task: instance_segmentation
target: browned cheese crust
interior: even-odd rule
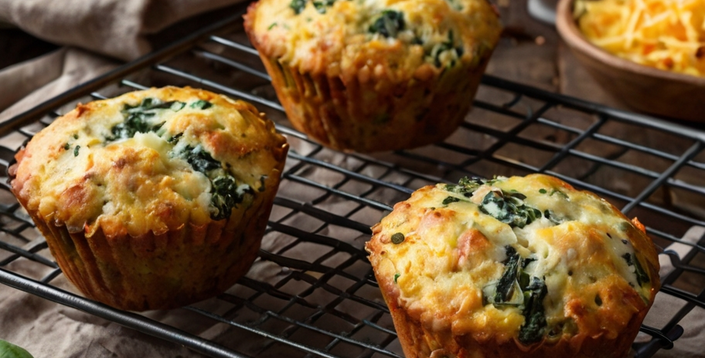
[[[110,99],[81,104],[37,134],[16,156],[17,162],[10,170],[12,191],[45,236],[53,255],[68,278],[87,296],[119,308],[138,310],[175,307],[209,297],[230,287],[238,277],[246,273],[256,256],[278,186],[288,147],[285,138],[275,132],[274,125],[251,105],[203,90],[167,87],[134,92]]]
[[[501,27],[497,14],[487,0],[390,0],[334,1],[327,5],[322,2],[302,1],[303,7],[296,8],[290,0],[261,0],[251,5],[245,19],[245,28],[253,45],[258,50],[280,100],[293,126],[325,145],[339,150],[369,152],[416,147],[443,139],[455,130],[468,112],[483,72],[500,35]]]
[[[491,180],[463,180],[457,185],[440,184],[419,189],[407,200],[396,204],[393,211],[373,227],[373,236],[366,246],[380,288],[392,315],[406,357],[472,357],[476,358],[531,357],[625,357],[659,288],[657,251],[637,219],[632,222],[610,204],[591,193],[577,190],[557,178],[536,174],[525,177],[498,178]]]

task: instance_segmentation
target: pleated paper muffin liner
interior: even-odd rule
[[[407,358],[471,357],[476,358],[512,358],[519,357],[534,358],[557,357],[584,358],[618,358],[627,357],[647,310],[636,313],[627,324],[617,337],[607,337],[604,333],[593,336],[584,334],[572,335],[567,333],[553,337],[545,338],[541,341],[530,345],[524,345],[515,338],[506,340],[486,333],[480,335],[468,334],[454,334],[451,328],[427,327],[413,317],[402,307],[398,305],[392,283],[387,278],[376,276],[384,299],[389,308],[390,312],[400,344]]]
[[[270,58],[260,53],[264,64],[272,79],[272,83],[292,125],[298,130],[305,133],[314,140],[328,147],[341,151],[372,152],[413,148],[437,142],[451,135],[463,121],[470,108],[489,58],[489,52],[478,62],[459,62],[453,67],[438,69],[428,64],[423,78],[413,77],[403,83],[393,83],[385,78],[378,79],[356,73],[352,73],[345,76],[329,76],[324,73],[302,73],[298,69],[282,63],[276,58]]]
[[[247,272],[257,257],[273,201],[273,195],[246,209],[242,216],[213,222],[202,226],[186,224],[161,234],[148,233],[140,236],[119,235],[112,237],[99,228],[91,237],[86,237],[83,232],[70,232],[66,225],[47,222],[35,212],[29,212],[40,231],[44,234],[51,252],[64,273],[84,296],[117,308],[138,311],[179,307],[212,297],[225,291]]]

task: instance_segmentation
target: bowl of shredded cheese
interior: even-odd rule
[[[561,0],[557,10],[556,25],[559,33],[578,60],[605,90],[635,110],[663,117],[705,122],[705,0]]]

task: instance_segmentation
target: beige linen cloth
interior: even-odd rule
[[[0,121],[8,119],[65,90],[95,77],[122,63],[136,58],[149,52],[153,47],[148,39],[169,26],[187,18],[248,0],[57,0],[53,1],[39,0],[0,0],[0,24],[9,24],[46,41],[66,46],[55,52],[0,71]]]

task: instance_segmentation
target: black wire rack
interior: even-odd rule
[[[402,357],[390,315],[382,299],[363,248],[372,226],[396,204],[422,185],[455,181],[464,176],[525,175],[536,171],[554,175],[579,188],[590,190],[612,202],[630,217],[638,216],[655,242],[664,249],[660,257],[673,267],[662,275],[663,285],[658,297],[668,300],[672,313],[647,318],[633,346],[635,357],[649,357],[679,345],[679,337],[689,330],[688,317],[705,306],[705,271],[703,261],[705,239],[697,228],[705,226],[705,133],[697,129],[614,109],[486,75],[465,123],[446,141],[418,149],[370,155],[346,154],[326,149],[289,127],[258,57],[243,32],[239,13],[157,52],[130,63],[48,101],[0,125],[0,168],[4,173],[18,148],[32,135],[78,103],[109,97],[133,90],[166,85],[200,87],[250,101],[276,122],[278,130],[288,137],[291,149],[259,257],[249,274],[222,295],[191,306],[167,312],[128,313],[91,301],[57,283],[63,278],[44,241],[5,184],[0,190],[0,283],[112,321],[212,357]]]

